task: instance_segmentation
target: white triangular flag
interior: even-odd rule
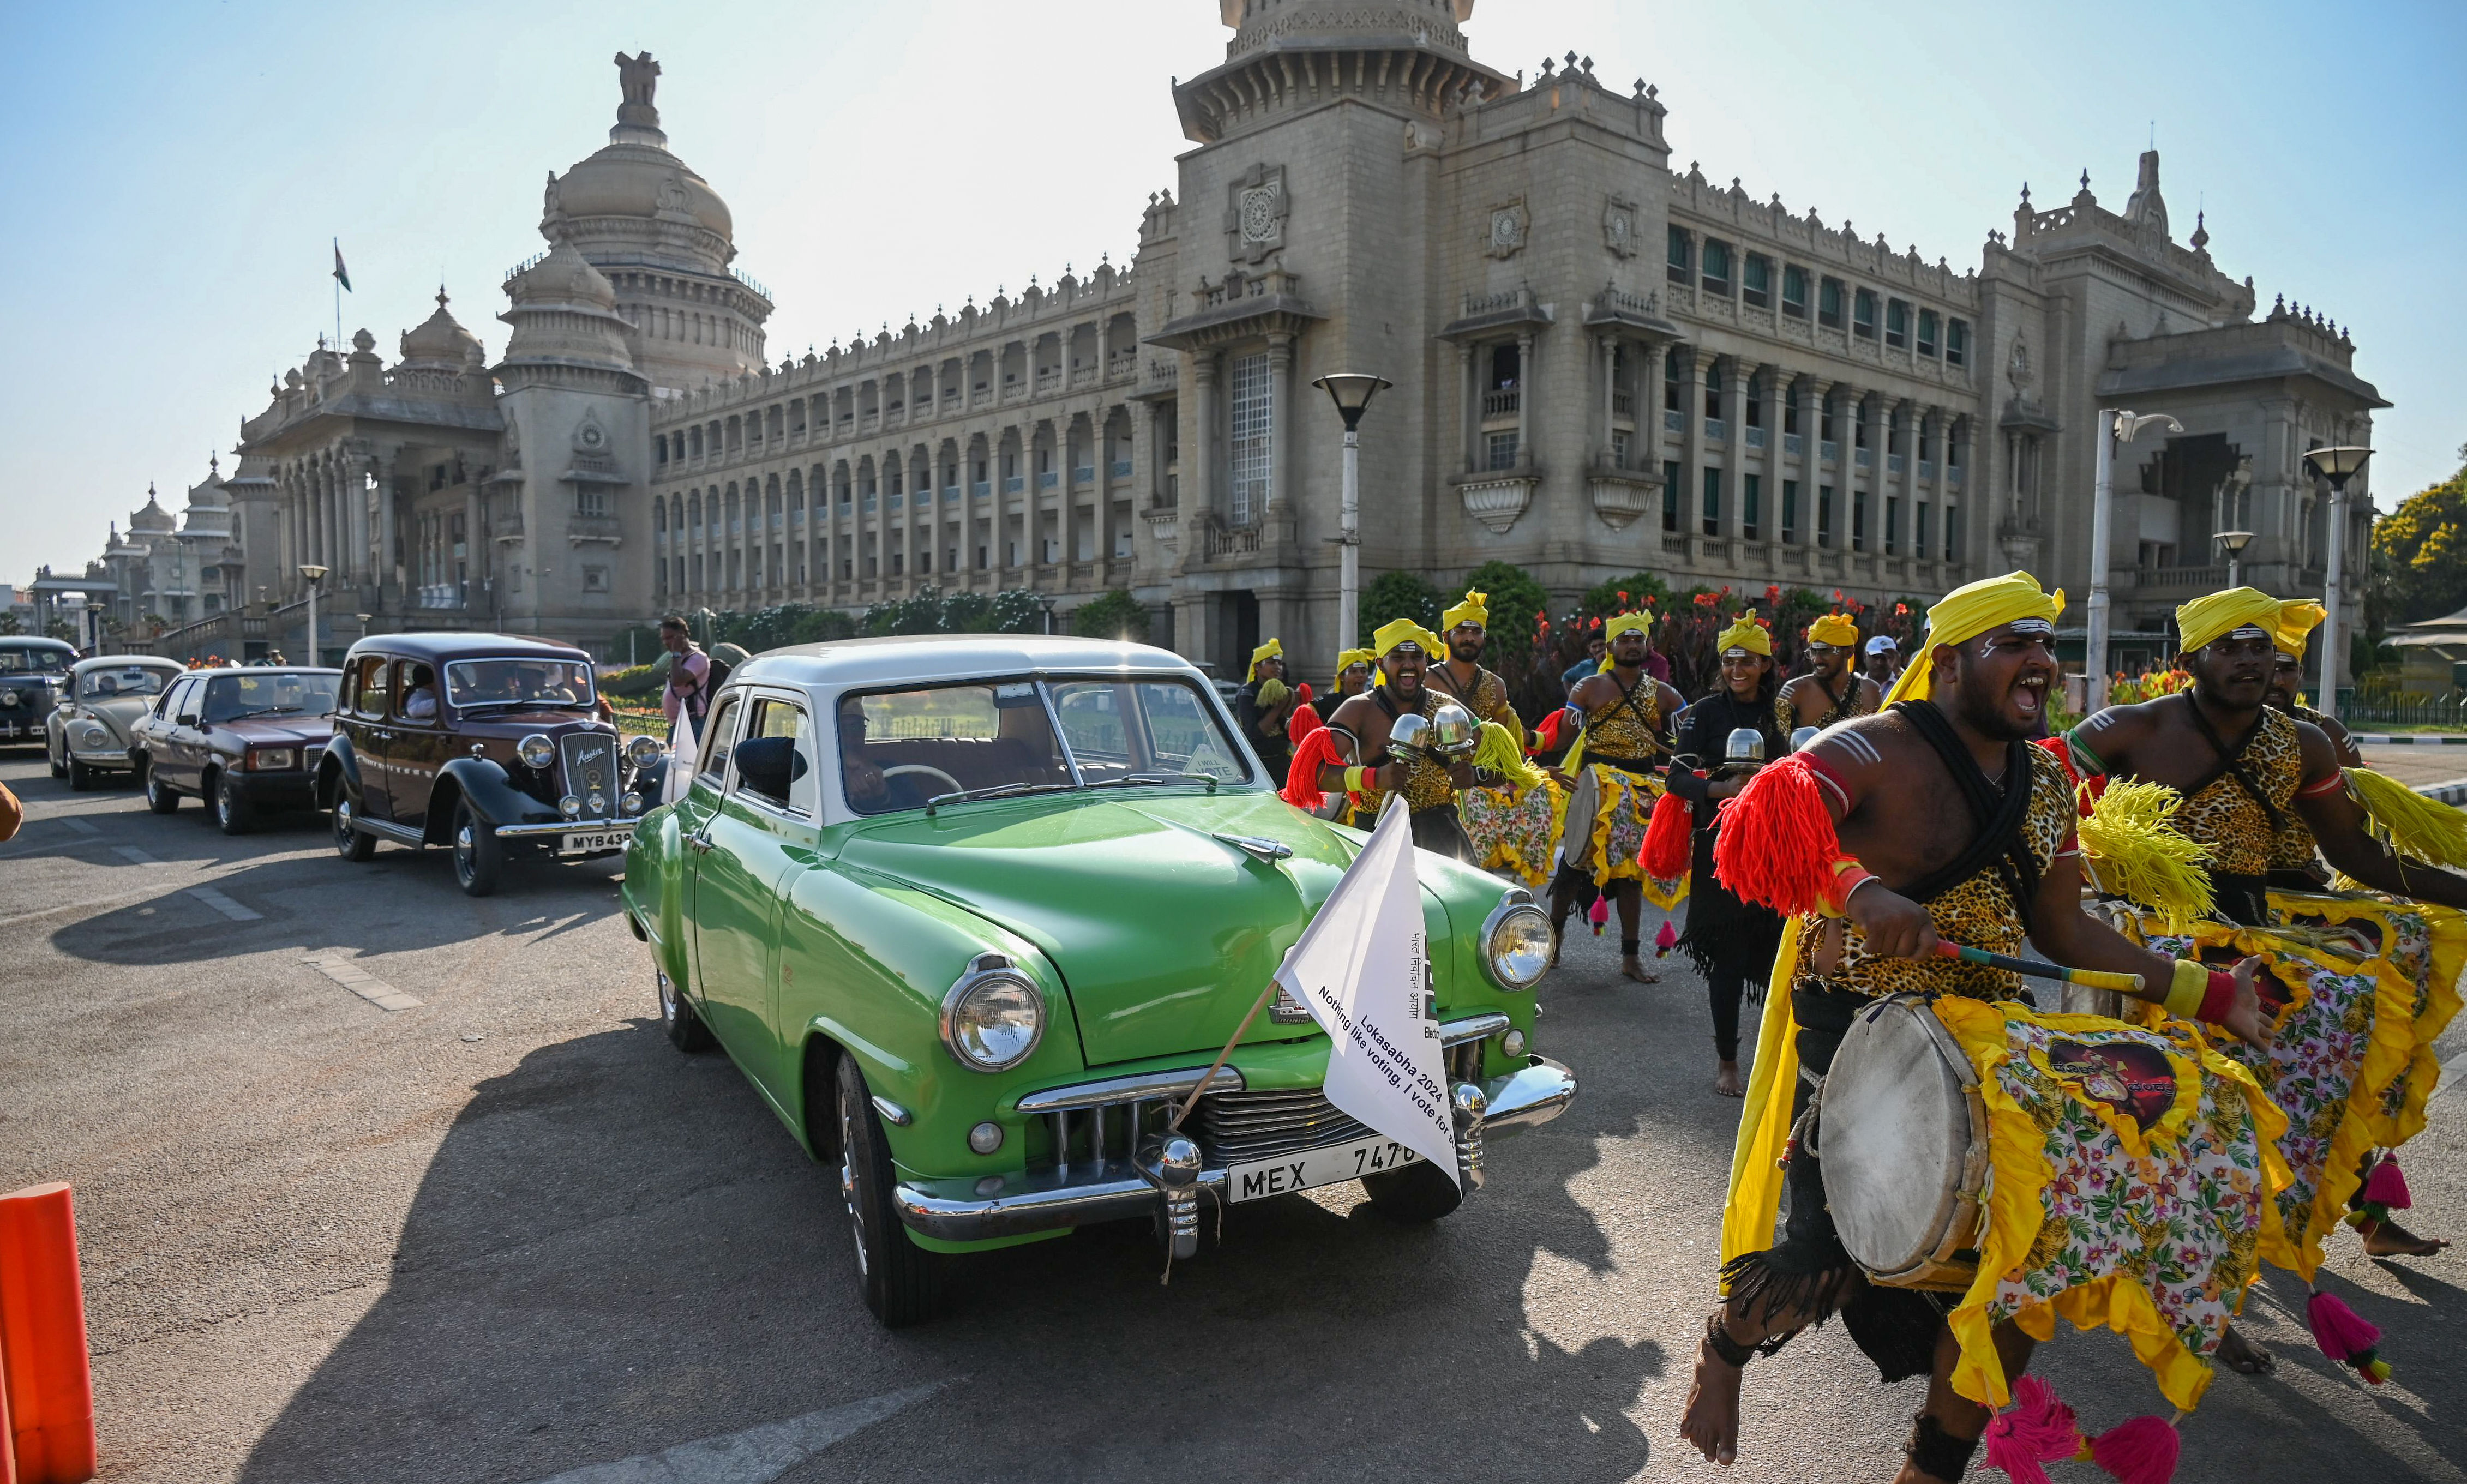
[[[698,751],[695,731],[690,714],[681,708],[670,733],[669,759],[664,777],[660,804],[672,803],[683,797],[690,784]]]
[[[1459,1171],[1433,988],[1427,983],[1423,911],[1409,815],[1400,796],[1392,795],[1371,837],[1279,967],[1276,981],[1316,1019],[1332,1042],[1324,1091],[1329,1102],[1360,1122],[1425,1158],[1457,1181]]]

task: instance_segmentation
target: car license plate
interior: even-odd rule
[[[1344,1144],[1304,1151],[1279,1158],[1247,1162],[1230,1167],[1227,1174],[1228,1199],[1237,1203],[1330,1184],[1422,1161],[1421,1156],[1391,1139],[1373,1135]]]
[[[558,853],[562,855],[590,853],[623,848],[630,839],[633,831],[629,828],[624,830],[571,832],[562,835]]]

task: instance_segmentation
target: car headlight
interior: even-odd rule
[[[286,748],[275,749],[254,749],[246,754],[247,767],[252,770],[289,770],[296,766],[296,750]]]
[[[642,812],[644,805],[644,799],[641,794],[629,791],[620,797],[620,811],[622,815],[632,816]]]
[[[99,726],[88,724],[81,731],[79,734],[80,745],[91,750],[106,749],[110,744],[110,735],[105,730]]]
[[[555,745],[549,737],[538,732],[524,736],[517,744],[516,753],[519,760],[526,766],[534,770],[546,770],[554,763],[555,754]]]
[[[626,745],[625,754],[627,762],[636,769],[647,768],[655,764],[661,759],[664,750],[658,739],[650,734],[636,734]]]
[[[1549,968],[1552,944],[1552,932],[1548,915],[1522,893],[1514,893],[1493,911],[1483,927],[1482,940],[1485,966],[1502,988],[1518,991],[1531,989]]]
[[[562,797],[558,805],[561,814],[568,819],[577,818],[582,811],[582,800],[576,796],[569,794]]]
[[[952,987],[943,1000],[939,1027],[944,1045],[962,1064],[979,1071],[1000,1071],[1017,1065],[1032,1053],[1041,1039],[1044,1019],[1042,998],[1035,985],[999,955],[983,955]]]

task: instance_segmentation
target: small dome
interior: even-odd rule
[[[154,487],[149,483],[148,500],[142,508],[131,515],[131,534],[142,532],[168,533],[175,528],[175,520],[160,506]]]
[[[420,326],[400,335],[401,365],[414,368],[459,371],[486,354],[478,339],[453,317],[447,307],[449,298],[441,286],[436,300],[438,307]]]
[[[613,284],[570,243],[558,242],[537,262],[509,282],[508,294],[517,307],[561,304],[583,305],[613,312],[617,297]]]

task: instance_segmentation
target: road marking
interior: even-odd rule
[[[313,955],[304,959],[306,963],[335,982],[349,989],[373,1004],[389,1012],[397,1012],[421,1005],[423,1001],[416,997],[401,992],[359,968],[349,959]]]
[[[953,1383],[936,1383],[613,1462],[588,1465],[540,1480],[534,1484],[767,1484],[841,1440],[925,1400]]]
[[[114,846],[112,851],[131,864],[143,866],[164,864],[144,850],[131,846]]]
[[[224,893],[211,887],[201,887],[188,889],[187,893],[234,921],[245,921],[261,920],[262,914],[250,909]]]
[[[96,827],[82,820],[63,817],[54,821],[74,833],[85,836],[97,836],[100,832]]]

